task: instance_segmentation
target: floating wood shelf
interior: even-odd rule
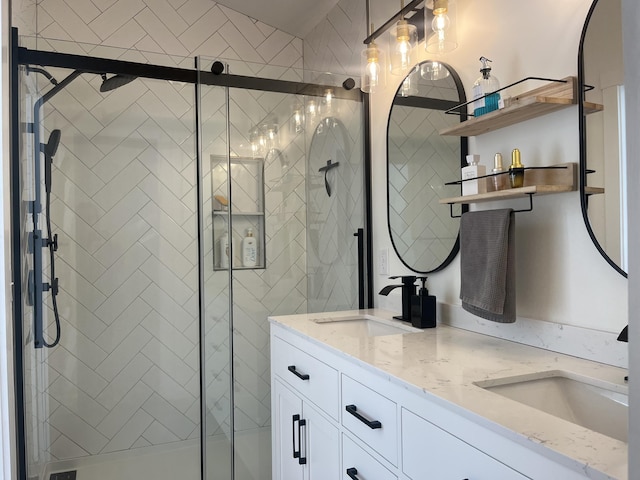
[[[466,204],[529,197],[530,201],[532,195],[541,195],[568,192],[577,190],[577,163],[565,163],[565,164],[556,165],[562,169],[525,170],[525,176],[524,180],[525,186],[517,188],[511,188],[479,194],[439,199],[439,204]],[[487,179],[487,184],[491,185],[491,177]]]
[[[585,101],[583,104],[584,111],[585,115],[602,111],[604,110],[604,106],[603,105]]]
[[[567,77],[563,79],[566,83],[554,82],[514,97],[505,99],[505,107],[478,117],[474,117],[453,126],[440,130],[440,135],[461,136],[475,136],[493,131],[531,119],[577,104],[577,82],[575,77]],[[585,101],[585,111],[598,111],[598,105]]]
[[[586,195],[603,194],[605,193],[605,189],[602,187],[598,187],[586,186],[585,189],[585,193]]]
[[[523,198],[531,194],[541,195],[574,191],[576,189],[566,185],[533,185],[523,187],[507,189],[480,194],[446,198],[439,200],[439,204],[451,204],[478,203],[490,201],[519,198]]]

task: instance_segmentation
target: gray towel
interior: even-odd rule
[[[463,308],[473,314],[486,319],[502,323],[512,323],[516,321],[515,288],[515,256],[514,233],[515,219],[512,209],[466,212],[461,218],[460,237],[461,267],[461,289],[460,296]]]

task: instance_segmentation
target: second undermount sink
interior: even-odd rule
[[[331,317],[312,319],[312,321],[318,324],[340,324],[340,334],[352,336],[383,336],[421,332],[422,330],[413,327],[397,320],[389,320],[368,315],[354,315],[356,316],[336,317]]]
[[[475,382],[478,386],[568,421],[624,442],[628,441],[628,387],[610,383],[564,371],[555,370],[525,375]]]

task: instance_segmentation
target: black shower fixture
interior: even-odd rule
[[[58,84],[57,80],[46,70],[43,68],[37,67],[33,67],[30,65],[26,65],[25,69],[27,73],[39,73],[45,76],[54,86]]]
[[[215,75],[219,75],[223,73],[225,68],[223,63],[219,61],[214,61],[211,67],[211,72]]]
[[[342,85],[345,90],[352,90],[355,86],[355,80],[352,78],[350,77],[343,81]]]
[[[117,74],[108,79],[104,72],[101,76],[103,81],[100,87],[100,92],[105,93],[114,90],[131,82],[138,77],[133,76]]]

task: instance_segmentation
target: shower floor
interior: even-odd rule
[[[79,459],[73,467],[70,462],[49,466],[43,479],[48,480],[51,473],[70,470],[77,470],[77,480],[172,480],[177,478],[181,480],[200,480],[200,456],[199,442],[188,445],[182,445],[170,450],[164,448],[158,451],[147,451],[138,455],[113,455],[106,459],[93,458],[89,460]],[[271,435],[269,427],[245,432],[236,432],[236,469],[235,480],[263,480],[271,477],[271,451],[270,447]],[[207,442],[207,460],[208,480],[230,480],[230,467],[228,457],[228,443],[226,437],[220,436]]]

